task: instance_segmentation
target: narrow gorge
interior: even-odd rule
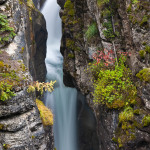
[[[32,0],[0,0],[0,150],[106,150],[150,150],[150,46],[150,0]]]

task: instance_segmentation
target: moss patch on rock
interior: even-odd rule
[[[53,115],[50,109],[47,108],[41,100],[37,99],[36,100],[36,104],[39,110],[41,119],[44,126],[49,126],[53,125]]]
[[[145,81],[150,83],[150,68],[145,68],[138,73],[136,75],[141,81]]]

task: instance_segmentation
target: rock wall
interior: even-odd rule
[[[15,91],[15,96],[4,101],[0,100],[0,150],[6,149],[15,150],[24,150],[22,149],[31,150],[44,150],[53,149],[53,144],[52,127],[46,128],[43,127],[40,117],[39,112],[35,103],[36,98],[34,93],[30,94],[26,92],[27,86],[36,80],[43,82],[45,80],[46,70],[45,63],[46,51],[46,47],[47,33],[45,20],[42,14],[35,7],[32,1],[14,0],[2,0],[0,3],[0,14],[5,15],[10,27],[13,27],[14,31],[16,35],[12,36],[9,36],[9,38],[0,42],[0,61],[5,63],[6,69],[9,65],[9,68],[15,70],[15,74],[21,78],[21,83],[17,84],[13,90]],[[8,32],[6,28],[4,31],[1,31],[0,36],[5,37]]]
[[[149,49],[150,34],[149,29],[150,25],[149,12],[150,0],[144,0],[135,1],[129,0],[112,0],[109,4],[113,10],[113,15],[110,20],[107,19],[107,14],[108,4],[105,10],[99,6],[98,1],[94,0],[67,0],[65,1],[57,0],[61,7],[60,15],[63,22],[63,34],[61,47],[61,51],[64,57],[64,82],[67,86],[76,87],[82,94],[82,99],[79,95],[78,113],[79,125],[79,142],[81,150],[89,149],[98,150],[114,150],[118,148],[118,144],[112,140],[118,127],[118,111],[106,108],[99,105],[94,105],[93,101],[93,97],[91,93],[94,89],[91,80],[91,74],[86,71],[88,67],[88,63],[92,62],[92,54],[96,52],[99,49],[106,49],[108,50],[115,49],[119,52],[129,52],[132,54],[128,59],[128,64],[132,72],[132,77],[134,82],[137,86],[138,96],[140,99],[140,107],[149,115],[149,83],[141,82],[136,76],[137,73],[144,68],[149,68],[149,55],[146,49]],[[150,149],[149,132],[149,126],[141,128],[136,127],[135,131],[136,139],[127,142],[121,149],[131,150],[132,149],[139,150],[143,149],[146,150]],[[86,35],[86,31],[91,24],[96,24],[97,30],[94,36],[89,41]],[[105,22],[108,23],[108,21],[112,23],[113,28],[109,30],[113,33],[106,34],[107,27],[103,26]],[[93,124],[91,129],[88,125],[90,121]],[[141,121],[141,115],[136,118]],[[111,36],[115,36],[114,37],[112,41]],[[90,118],[90,113],[93,116]],[[143,52],[144,56],[140,54]],[[92,117],[93,121],[90,120]]]

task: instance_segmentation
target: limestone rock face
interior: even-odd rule
[[[78,108],[79,130],[79,138],[80,150],[99,150],[116,150],[118,146],[112,139],[118,127],[118,116],[119,112],[105,108],[101,106],[94,105],[93,101],[93,97],[91,93],[94,89],[91,80],[91,74],[87,70],[89,62],[90,64],[93,60],[92,55],[99,49],[105,49],[110,50],[115,48],[119,52],[131,52],[131,55],[128,60],[128,65],[132,71],[133,81],[137,84],[138,96],[140,99],[141,108],[149,114],[150,103],[148,102],[150,101],[149,92],[150,92],[149,83],[144,83],[137,79],[135,75],[144,68],[149,68],[149,55],[147,51],[144,59],[139,56],[140,50],[145,50],[146,47],[150,47],[149,43],[150,39],[150,31],[149,33],[150,22],[149,17],[150,3],[148,0],[141,1],[141,0],[137,3],[132,4],[130,0],[110,1],[115,3],[114,10],[115,12],[111,18],[111,22],[113,23],[115,32],[115,37],[113,41],[104,34],[107,27],[104,27],[104,23],[107,23],[107,15],[104,15],[107,11],[98,6],[97,0],[71,0],[71,4],[68,0],[66,0],[66,7],[63,7],[64,1],[59,0],[58,3],[62,8],[60,12],[62,18],[63,24],[63,32],[61,48],[61,52],[64,57],[64,82],[66,86],[75,87],[82,93],[78,98]],[[126,143],[122,149],[127,150],[133,149],[138,150],[146,150],[150,149],[150,141],[148,140],[150,135],[149,129],[150,127],[146,127],[142,128],[136,128],[135,131],[136,138]],[[89,41],[85,34],[89,26],[95,22],[98,31]],[[94,113],[93,117],[93,121],[91,121],[90,114]],[[92,131],[89,125],[88,127],[90,121],[92,122]],[[142,122],[142,118],[138,117],[136,119]]]
[[[28,149],[30,150],[39,149],[43,150],[48,148],[46,148],[45,136],[45,132],[43,128],[41,120],[40,120],[38,111],[34,101],[32,101],[36,98],[32,96],[34,94],[30,95],[24,91],[19,91],[21,92],[16,93],[16,96],[10,100],[6,102],[0,102],[0,127],[1,125],[0,132],[0,142],[3,146],[4,148],[5,143],[8,147],[8,149]]]
[[[16,96],[4,101],[0,100],[0,150],[4,149],[15,150],[47,150],[51,147],[53,150],[53,142],[52,127],[48,127],[44,129],[41,121],[39,112],[36,106],[35,101],[36,98],[34,93],[30,94],[26,92],[28,85],[32,83],[33,80],[37,80],[42,82],[45,81],[46,69],[44,61],[46,56],[46,47],[47,33],[45,20],[42,14],[37,10],[32,1],[8,0],[7,1],[1,0],[0,3],[0,14],[5,15],[7,21],[8,19],[9,26],[13,27],[14,31],[16,35],[5,42],[0,42],[1,51],[0,56],[1,54],[0,61],[9,62],[10,68],[13,68],[17,74],[21,74],[25,78],[21,86],[16,84],[15,92]],[[8,35],[6,31],[0,33],[0,36]]]

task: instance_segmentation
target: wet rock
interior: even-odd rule
[[[146,59],[143,60],[139,59],[139,51],[145,49],[145,45],[149,43],[150,37],[150,33],[148,29],[144,27],[140,26],[140,23],[134,23],[131,18],[133,14],[128,13],[127,10],[130,5],[131,1],[127,0],[121,0],[117,1],[117,5],[116,12],[113,17],[113,21],[117,22],[118,26],[114,29],[119,32],[119,36],[115,37],[113,42],[105,37],[103,31],[106,30],[103,26],[103,24],[107,19],[102,17],[103,12],[104,12],[102,8],[97,6],[97,0],[85,0],[81,1],[75,0],[71,0],[74,4],[75,16],[76,20],[82,20],[78,23],[81,27],[77,27],[77,25],[73,25],[74,28],[70,30],[71,26],[67,25],[67,23],[63,21],[63,32],[61,48],[61,52],[64,57],[64,84],[71,87],[75,87],[84,95],[86,104],[81,100],[78,105],[79,113],[79,134],[80,136],[79,141],[80,145],[80,149],[88,149],[89,147],[98,150],[117,150],[117,145],[112,139],[118,126],[118,116],[119,112],[114,110],[110,110],[101,106],[95,106],[93,102],[93,97],[91,93],[93,92],[93,84],[91,81],[91,74],[87,71],[88,63],[92,62],[92,56],[98,49],[104,49],[104,48],[108,50],[116,48],[117,52],[131,52],[131,57],[127,58],[128,65],[132,71],[133,78],[133,82],[137,82],[136,74],[142,69],[149,66],[149,55],[147,52]],[[148,150],[150,145],[149,136],[149,128],[144,130],[140,129],[136,129],[135,133],[137,138],[133,142],[129,141],[121,150],[128,150],[132,149],[139,150]],[[149,100],[149,84],[139,84],[138,95],[141,99],[145,106],[140,106],[149,114],[150,105]],[[86,40],[85,33],[92,22],[96,22],[98,29],[99,33],[93,37],[90,40]],[[80,50],[73,50],[66,44],[68,39],[73,40],[76,44],[77,47],[80,47]],[[88,120],[90,120],[90,113],[92,109],[94,116],[92,117],[97,119],[95,124],[92,120],[92,125],[95,129],[91,129]],[[62,6],[63,1],[59,0],[57,4],[60,4],[62,9],[61,14],[62,18],[67,16]],[[140,17],[144,11],[147,12],[150,10],[149,7],[146,11],[143,8],[135,11],[139,12]],[[69,58],[68,55],[74,53],[74,58]],[[92,143],[94,145],[99,145],[99,147],[91,147]],[[75,38],[76,33],[80,33],[77,37],[81,38]],[[94,144],[93,138],[96,142],[98,136],[98,142]],[[94,131],[92,136],[91,131]],[[141,123],[141,119],[136,119],[139,120]],[[148,1],[144,1],[147,3]]]
[[[0,5],[4,4],[7,0],[0,0]]]
[[[0,6],[0,11],[7,16],[8,20],[13,27],[16,33],[15,37],[8,42],[4,45],[0,45],[1,51],[5,51],[7,53],[10,63],[17,62],[21,63],[24,67],[24,76],[29,82],[25,84],[21,85],[15,89],[16,95],[10,99],[5,101],[0,101],[0,149],[4,149],[6,147],[10,150],[48,150],[49,146],[53,147],[53,140],[52,127],[49,128],[48,132],[50,132],[49,135],[45,133],[45,131],[40,118],[40,114],[36,106],[35,101],[36,98],[34,93],[30,93],[30,94],[26,92],[28,84],[31,84],[33,80],[45,81],[46,69],[45,65],[46,47],[46,41],[47,37],[46,24],[44,18],[40,12],[34,7],[29,6],[25,1],[13,0],[15,1],[8,0],[7,2]]]

